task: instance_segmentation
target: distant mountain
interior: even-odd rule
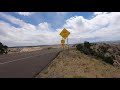
[[[116,40],[114,41],[106,41],[94,42],[97,43],[109,43],[107,44],[112,43],[120,43],[120,40]]]
[[[117,40],[113,41],[104,41],[92,42],[89,43],[104,43],[108,44],[113,43],[120,43],[120,40]],[[77,44],[72,44],[74,45],[81,44],[79,43],[75,43]],[[85,42],[80,43],[83,44]],[[88,42],[89,42],[89,41],[88,40]]]
[[[120,42],[120,40],[115,40],[117,41],[112,41],[115,42]]]
[[[50,46],[48,45],[38,45],[34,46],[20,46],[8,47],[11,48],[24,48],[31,47],[35,47],[46,46]]]
[[[35,47],[48,46],[55,46],[53,45],[35,45],[31,46],[18,46],[8,47],[11,48],[26,48],[29,47],[27,48],[31,47]],[[60,44],[54,44],[57,46],[58,45],[62,45]]]

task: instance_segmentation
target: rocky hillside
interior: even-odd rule
[[[86,55],[75,49],[71,50],[71,48],[68,52],[68,50],[65,50],[58,55],[55,60],[48,65],[48,67],[47,67],[41,72],[39,74],[36,78],[120,78],[120,67],[117,67],[107,63],[102,60],[103,59],[97,58],[97,60],[94,56]]]
[[[104,61],[108,63],[116,66],[120,66],[120,43],[112,43],[108,44],[104,43],[94,43],[84,42],[84,44],[79,44],[75,47],[77,47],[77,51],[78,50],[86,54],[86,55],[90,55],[95,56],[102,59]]]

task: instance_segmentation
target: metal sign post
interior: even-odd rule
[[[68,49],[69,51],[68,39],[67,37],[67,41]]]
[[[63,44],[66,42],[62,42],[62,43],[63,51],[64,49],[64,45]],[[63,36],[62,39],[63,41]]]
[[[67,37],[67,41],[68,49],[68,55],[69,53],[69,46],[68,39]]]
[[[68,45],[67,47],[68,47],[68,51],[69,51],[68,37],[70,33],[67,29],[64,28],[61,32],[60,34],[62,37],[61,43],[63,47],[63,50],[64,50],[64,45],[66,45],[64,44],[65,43],[65,40],[63,40],[67,38],[67,45]],[[65,38],[63,39],[63,38]]]

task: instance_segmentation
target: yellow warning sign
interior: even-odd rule
[[[61,43],[65,43],[65,40],[61,40]]]
[[[61,31],[60,35],[65,39],[69,36],[70,32],[66,29],[65,28]]]

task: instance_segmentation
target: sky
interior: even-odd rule
[[[45,45],[49,45],[60,44],[61,42],[62,37],[59,35],[61,31],[65,28],[69,31],[70,31],[70,35],[68,36],[69,44],[73,44],[80,43],[85,41],[94,42],[107,41],[111,41],[120,40],[120,12],[0,12],[0,42],[10,47],[19,46],[28,46]]]

